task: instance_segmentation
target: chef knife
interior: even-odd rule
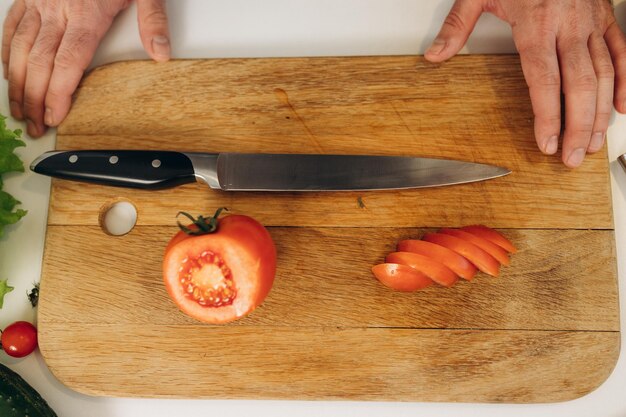
[[[328,191],[398,189],[453,185],[490,179],[510,174],[509,169],[483,164],[443,159],[396,156],[295,154],[204,153],[145,150],[81,150],[77,151],[53,151],[42,154],[31,165],[31,170],[38,173],[59,178],[107,185],[145,189],[159,189],[172,187],[196,181],[204,183],[215,189],[230,191]]]

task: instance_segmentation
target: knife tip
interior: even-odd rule
[[[492,166],[494,174],[491,178],[495,178],[507,176],[513,172],[509,169],[504,167],[496,166]]]

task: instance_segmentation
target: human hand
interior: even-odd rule
[[[71,98],[92,58],[100,41],[111,25],[115,16],[129,5],[132,0],[15,0],[8,13],[3,26],[2,45],[2,61],[5,79],[8,79],[8,90],[11,115],[18,119],[26,119],[28,134],[34,138],[44,134],[47,126],[57,126],[66,116],[71,106]],[[157,61],[167,61],[170,56],[169,34],[164,0],[137,0],[139,31],[143,45],[150,57]]]
[[[586,154],[599,151],[604,143],[613,103],[618,111],[626,113],[626,37],[617,24],[610,2],[605,0],[457,0],[425,57],[432,62],[441,62],[453,56],[463,47],[481,14],[486,11],[511,24],[514,42],[519,52],[523,72],[528,86],[534,114],[534,132],[539,149],[546,154],[555,154],[558,149],[558,142],[561,131],[561,109],[560,94],[562,90],[565,97],[565,125],[562,144],[562,159],[566,166],[573,168],[581,165]]]

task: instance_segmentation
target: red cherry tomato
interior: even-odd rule
[[[183,313],[202,321],[215,324],[230,322],[247,315],[264,301],[272,286],[276,269],[276,249],[269,233],[262,225],[252,218],[241,215],[230,215],[217,219],[217,227],[215,232],[195,236],[180,232],[175,235],[167,246],[163,264],[163,274],[166,288],[171,298]],[[197,226],[188,226],[188,231],[198,231]]]
[[[9,355],[13,357],[20,358],[28,355],[34,351],[37,346],[37,330],[31,323],[24,321],[18,321],[6,327],[1,336],[1,344],[4,351]]]

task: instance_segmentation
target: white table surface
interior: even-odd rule
[[[349,55],[421,54],[435,36],[452,0],[268,0],[261,1],[251,0],[172,0],[168,3],[174,57],[236,57]],[[341,402],[186,400],[170,400],[95,398],[73,392],[54,379],[38,352],[18,361],[0,352],[0,361],[18,372],[43,395],[61,417],[140,416],[157,417],[198,413],[225,416],[245,415],[270,416],[348,415],[371,416],[389,415],[400,416],[548,416],[553,417],[626,416],[626,359],[622,354],[613,373],[605,383],[589,395],[566,403],[531,405],[483,404]],[[36,317],[24,294],[40,276],[50,181],[28,172],[6,178],[6,189],[22,201],[29,214],[0,240],[0,278],[9,278],[15,290],[6,297],[4,308],[0,312],[0,329],[16,320],[35,321]],[[609,153],[617,245],[620,298],[626,300],[626,175],[615,161],[618,155],[626,152],[626,116],[615,114],[609,132]],[[134,5],[118,18],[94,59],[93,66],[117,60],[145,58],[137,33]],[[493,16],[483,16],[463,53],[492,53],[515,52],[508,27]],[[27,165],[40,153],[54,147],[55,131],[38,140],[25,139],[28,147],[18,150]],[[8,115],[7,83],[3,78],[0,82],[0,113]],[[616,13],[619,21],[626,27],[626,0],[616,0]],[[4,20],[10,1],[0,1],[0,20]],[[21,123],[8,118],[9,127],[23,127]],[[622,330],[626,321],[626,309],[621,309]],[[622,344],[626,345],[626,330],[622,332]]]

